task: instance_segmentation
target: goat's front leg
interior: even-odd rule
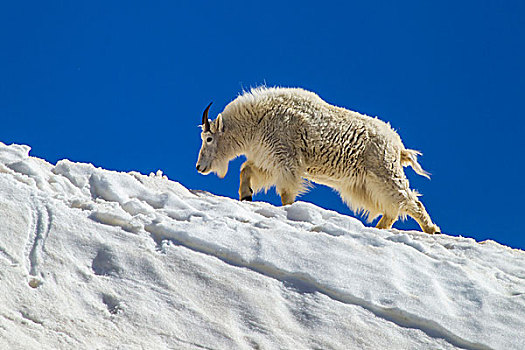
[[[295,199],[297,195],[296,193],[290,192],[286,190],[281,190],[280,193],[282,205],[288,205],[294,203]]]
[[[270,187],[274,183],[274,179],[271,174],[267,171],[260,168],[254,165],[251,161],[247,160],[241,167],[240,179],[239,196],[240,200],[246,200],[251,201],[253,193],[256,193],[262,189]]]
[[[288,205],[293,203],[299,193],[304,192],[305,188],[300,176],[299,177],[298,172],[294,172],[287,169],[288,170],[282,170],[279,177],[276,182],[276,187],[277,191],[281,198],[282,205]]]
[[[241,167],[240,177],[239,196],[240,201],[248,200],[246,201],[252,201],[253,190],[252,189],[252,178],[254,175],[254,167],[252,163],[247,160]]]

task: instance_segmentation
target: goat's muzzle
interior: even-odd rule
[[[196,165],[196,169],[199,173],[203,174],[207,174],[208,172],[209,167],[208,166],[204,166],[202,165],[198,164]]]

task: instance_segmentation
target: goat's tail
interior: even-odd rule
[[[417,155],[422,155],[421,152],[414,150],[409,149],[405,149],[401,151],[401,162],[402,166],[411,166],[416,173],[429,179],[430,179],[430,174],[421,167],[417,160]]]

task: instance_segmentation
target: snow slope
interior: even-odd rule
[[[0,349],[324,349],[525,349],[525,253],[490,241],[479,243],[467,238],[368,228],[355,219],[302,202],[284,207],[275,207],[262,202],[246,203],[197,191],[191,191],[159,174],[118,173],[64,160],[54,165],[28,155],[29,146],[0,144]]]

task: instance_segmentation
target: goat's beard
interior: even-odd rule
[[[215,172],[220,179],[221,177],[221,179],[225,177],[228,171],[228,163],[230,163],[226,161],[225,163],[219,164],[215,170]]]

